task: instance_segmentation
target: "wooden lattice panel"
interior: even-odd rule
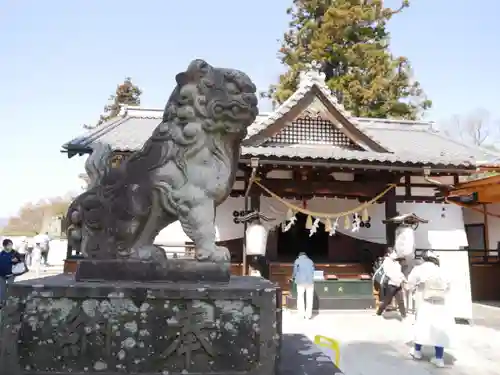
[[[267,141],[265,145],[288,145],[293,144],[316,145],[333,145],[344,148],[353,149],[361,149],[340,130],[335,127],[331,122],[320,117],[305,116],[295,120],[289,125],[282,129]]]

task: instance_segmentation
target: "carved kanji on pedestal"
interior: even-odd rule
[[[178,322],[171,326],[178,327],[177,337],[171,343],[163,353],[163,357],[167,358],[175,353],[179,356],[184,356],[185,360],[185,369],[189,370],[191,363],[192,353],[201,349],[212,358],[215,354],[212,345],[209,339],[209,330],[215,328],[211,322],[206,322],[204,317],[203,312],[193,306],[191,301],[185,305],[185,310],[179,311],[176,317]]]
[[[99,315],[92,317],[86,314],[81,305],[73,308],[65,322],[65,328],[58,335],[57,343],[62,350],[64,361],[64,357],[75,357],[86,354],[87,348],[88,336],[94,333],[103,337],[104,344],[103,353],[108,358],[111,354],[111,339],[112,337],[111,326],[105,318]],[[104,330],[96,329],[96,327],[104,327]]]

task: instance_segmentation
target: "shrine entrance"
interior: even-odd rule
[[[316,263],[328,262],[329,256],[329,233],[325,231],[325,225],[320,223],[315,233],[310,236],[310,230],[306,228],[307,216],[298,212],[295,216],[297,220],[287,231],[283,231],[283,226],[279,226],[278,231],[277,257],[281,261],[289,261],[293,262],[300,252],[304,252]]]

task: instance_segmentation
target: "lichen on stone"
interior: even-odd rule
[[[106,369],[108,367],[106,363],[102,361],[97,361],[94,365],[94,370],[98,371],[102,371]]]
[[[129,321],[124,324],[124,328],[134,334],[138,331],[138,325],[136,321]]]

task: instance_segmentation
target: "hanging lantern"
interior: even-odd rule
[[[369,220],[369,216],[367,208],[365,208],[362,213],[362,221],[365,222]]]
[[[394,223],[398,225],[395,232],[395,239],[394,250],[398,256],[402,258],[413,259],[416,246],[415,235],[415,231],[420,223],[428,223],[428,221],[421,218],[412,213],[413,214],[406,214],[383,220],[384,224]]]
[[[311,229],[313,225],[312,219],[313,218],[309,215],[306,220],[305,227],[307,229]]]
[[[350,223],[351,225],[350,219],[348,215],[346,215],[344,221],[344,227],[345,229],[349,229],[350,227]]]
[[[264,226],[259,223],[249,225],[246,231],[246,255],[265,255],[267,242],[268,232]]]
[[[403,226],[401,225],[397,227],[395,235],[395,242],[394,249],[396,253],[397,253],[399,257],[406,258],[413,257],[415,249],[415,232],[412,227],[408,226]]]

